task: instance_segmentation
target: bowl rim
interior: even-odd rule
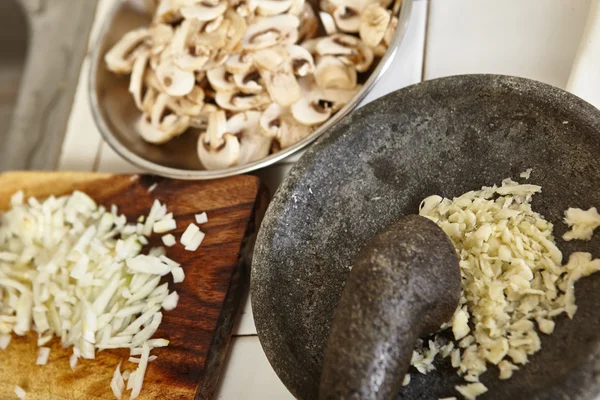
[[[389,47],[377,66],[349,103],[344,106],[331,118],[325,123],[316,129],[308,136],[289,147],[259,160],[246,164],[218,170],[192,170],[169,167],[150,161],[136,154],[119,141],[108,126],[102,114],[97,89],[97,77],[99,68],[104,68],[103,57],[104,42],[111,27],[116,15],[128,0],[116,2],[104,18],[99,32],[93,43],[93,49],[89,71],[88,88],[88,94],[93,118],[103,139],[121,158],[146,171],[162,176],[175,179],[194,180],[215,179],[247,173],[276,163],[288,157],[306,147],[313,142],[332,126],[353,110],[357,108],[361,102],[372,90],[389,68],[405,36],[412,14],[413,0],[403,0],[397,28]]]

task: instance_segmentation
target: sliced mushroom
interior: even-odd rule
[[[201,1],[193,5],[181,8],[180,12],[184,18],[189,19],[194,19],[202,21],[211,21],[215,19],[224,14],[228,7],[226,1],[222,1],[215,3],[210,2],[206,1]]]
[[[326,121],[332,115],[332,110],[327,102],[316,99],[310,99],[305,97],[299,100],[299,101],[292,105],[291,110],[293,117],[299,122],[304,125],[317,125]]]
[[[132,69],[129,85],[129,91],[132,95],[134,99],[135,103],[139,110],[142,110],[142,95],[144,87],[144,77],[146,69],[148,64],[149,58],[149,51],[146,51],[139,54],[134,63]]]
[[[186,115],[192,117],[199,115],[202,112],[204,104],[203,102],[204,98],[204,93],[203,89],[196,85],[193,90],[187,96],[181,97],[171,97],[168,104],[171,109],[178,115]]]
[[[208,125],[209,117],[211,113],[214,113],[220,110],[215,104],[205,103],[202,108],[202,111],[197,115],[192,117],[190,121],[190,126],[195,127],[193,128],[207,129]]]
[[[309,3],[304,3],[304,0],[297,0],[298,2],[302,2],[302,9],[298,13],[292,12],[290,8],[290,13],[294,15],[298,15],[300,22],[298,33],[298,43],[316,37],[318,34],[318,21],[316,16],[312,8]]]
[[[203,26],[204,32],[209,33],[213,32],[219,28],[224,20],[224,15],[220,15],[214,19],[213,20],[208,22]]]
[[[202,31],[194,35],[192,39],[193,43],[207,48],[215,51],[219,51],[225,48],[227,41],[227,35],[232,22],[228,19],[224,19],[218,27],[214,30],[210,32]]]
[[[393,16],[390,21],[383,38],[383,43],[387,46],[389,47],[394,37],[398,24],[398,18],[394,16]]]
[[[152,48],[151,52],[154,54],[158,54],[164,50],[169,44],[173,38],[174,34],[173,27],[166,24],[158,23],[152,25],[150,29]]]
[[[180,68],[187,71],[195,71],[203,67],[209,61],[210,51],[208,47],[192,42],[191,38],[199,28],[202,23],[198,21],[190,20],[184,20],[174,34],[170,47],[171,53],[174,58],[174,63]]]
[[[158,144],[163,143],[184,132],[189,126],[190,120],[190,116],[183,116],[175,114],[169,105],[170,97],[162,92],[157,97],[152,107],[150,116],[144,113],[138,122],[138,131],[144,140],[153,143]]]
[[[327,35],[331,35],[337,32],[337,28],[334,20],[331,14],[324,11],[320,11],[319,13],[319,17],[321,20],[324,28]]]
[[[371,49],[375,57],[383,57],[385,54],[387,50],[387,46],[383,43],[381,43],[376,46],[372,48]]]
[[[249,26],[242,40],[243,49],[254,50],[263,49],[275,45],[289,37],[292,32],[297,30],[299,24],[299,20],[297,16],[289,15],[284,14],[260,19],[255,23]]]
[[[217,50],[219,51],[215,51],[211,52],[211,55],[209,60],[202,68],[202,70],[207,71],[217,68],[222,67],[226,60],[227,60],[228,54],[227,52],[222,50]]]
[[[179,0],[161,0],[158,5],[154,14],[154,21],[160,23],[175,25],[183,18],[180,12]]]
[[[361,21],[359,31],[360,38],[363,40],[366,45],[373,48],[377,46],[382,41],[391,18],[390,12],[377,3],[371,3],[361,12]]]
[[[150,31],[146,28],[140,28],[126,33],[121,40],[114,45],[105,55],[105,61],[109,70],[116,73],[125,74],[131,73],[135,59],[140,51],[144,51],[145,43],[150,37]]]
[[[197,148],[199,159],[202,165],[209,170],[215,170],[229,168],[237,163],[240,155],[240,144],[238,140],[234,135],[227,133],[223,136],[224,141],[221,147],[213,148],[207,142],[207,133],[202,133],[199,138]]]
[[[156,99],[159,93],[158,91],[151,87],[148,87],[145,92],[143,97],[141,111],[146,114],[150,115],[152,111],[152,107],[156,101]]]
[[[246,111],[254,109],[260,109],[272,102],[267,93],[251,94],[247,94],[233,91],[235,92],[216,92],[215,99],[217,105],[226,110],[233,111]]]
[[[317,38],[306,40],[300,45],[312,54],[317,54],[316,47],[319,42],[322,39],[318,38]]]
[[[247,53],[237,53],[230,56],[225,63],[225,68],[229,73],[234,74],[242,74],[248,72],[252,68],[253,64],[253,60],[251,55]]]
[[[225,16],[229,22],[229,27],[226,34],[227,42],[224,48],[225,51],[229,52],[233,52],[237,49],[241,50],[241,41],[245,34],[247,30],[247,25],[244,19],[233,10],[229,9],[225,14]]]
[[[353,89],[356,87],[357,81],[357,76],[356,69],[351,66],[349,66],[334,56],[321,56],[317,62],[315,73],[315,80],[318,86],[322,88]]]
[[[290,63],[292,70],[295,75],[303,77],[314,72],[315,67],[313,58],[310,52],[304,48],[300,46],[296,45],[288,45],[286,49],[290,57]]]
[[[237,114],[228,119],[227,124],[227,132],[236,136],[240,143],[240,155],[237,164],[241,165],[258,160],[267,156],[270,150],[272,138],[264,136],[260,130],[259,121],[262,113],[255,111],[248,111],[246,112]]]
[[[338,55],[340,60],[355,67],[358,72],[364,72],[368,70],[372,63],[374,58],[373,51],[368,47],[359,39],[354,36],[343,34],[336,34],[322,39],[317,45],[316,50],[321,55]]]
[[[394,2],[392,10],[392,14],[395,16],[397,16],[401,8],[402,4],[402,0],[394,0]]]
[[[275,46],[256,51],[250,54],[253,60],[257,67],[263,70],[273,71],[278,69],[283,63],[289,59],[289,54],[284,46]]]
[[[252,94],[263,92],[264,90],[263,86],[259,83],[261,79],[261,76],[258,70],[253,69],[245,73],[239,74],[233,74],[233,80],[238,89],[243,93]]]
[[[293,0],[255,0],[254,2],[256,5],[256,14],[263,16],[271,16],[278,15],[284,13],[289,10],[293,3]]]
[[[210,113],[208,119],[207,139],[211,148],[216,149],[222,146],[224,142],[224,136],[227,131],[227,126],[226,115],[224,111],[215,111],[217,112]]]
[[[322,38],[316,45],[316,50],[319,55],[351,55],[353,51],[357,46],[360,41],[359,39],[353,36],[345,34],[335,34],[330,36]]]
[[[360,24],[361,19],[359,10],[351,5],[340,5],[334,10],[332,15],[337,26],[340,31],[345,32],[351,33],[355,33],[359,32]]]
[[[290,67],[287,66],[275,71],[261,71],[261,75],[271,99],[278,104],[285,107],[290,106],[300,99],[302,94],[301,89]]]
[[[235,91],[236,87],[235,83],[233,80],[233,75],[226,70],[225,67],[222,66],[208,71],[207,70],[206,75],[208,80],[214,90],[219,91]]]
[[[288,14],[295,15],[299,17],[301,21],[301,27],[302,25],[302,13],[303,13],[309,9],[313,17],[315,16],[313,10],[312,12],[312,7],[311,5],[306,3],[306,0],[292,0],[292,3],[288,11]]]
[[[189,94],[195,86],[195,77],[193,72],[189,71],[185,71],[178,67],[172,62],[168,61],[164,61],[156,68],[156,76],[162,87],[167,94],[171,96],[183,96]]]
[[[273,137],[275,141],[272,146],[275,152],[293,145],[307,136],[312,132],[312,127],[307,125],[303,125],[296,121],[287,109],[273,103],[262,115],[259,123],[263,134],[269,137]]]

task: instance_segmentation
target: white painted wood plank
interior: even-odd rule
[[[425,65],[425,78],[429,79],[451,75],[471,73],[491,73],[521,76],[545,82],[562,88],[566,85],[571,67],[585,24],[590,0],[513,0],[493,1],[471,0],[431,0],[427,34]]]
[[[420,82],[422,73],[427,14],[427,0],[416,0],[413,6],[412,16],[404,39],[400,44],[390,66],[384,75],[368,95],[364,98],[359,107],[364,105],[384,95],[401,88]],[[280,163],[285,163],[296,162],[303,155],[305,151],[300,151],[280,161]]]
[[[115,0],[100,0],[97,8],[95,20],[90,36],[88,53],[82,65],[73,105],[66,132],[58,165],[58,169],[62,170],[83,171],[90,171],[94,169],[97,156],[102,141],[100,133],[93,119],[88,96],[88,92],[90,61],[90,51],[97,38],[102,24]]]
[[[252,399],[261,400],[272,399],[285,400],[294,398],[281,382],[269,363],[256,336],[248,336],[244,337],[233,337],[224,370],[214,398],[221,400],[248,400]]]

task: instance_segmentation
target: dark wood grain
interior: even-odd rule
[[[85,191],[99,203],[108,206],[115,203],[130,221],[148,213],[154,198],[165,202],[177,221],[176,238],[180,235],[198,212],[207,211],[209,222],[201,226],[207,237],[197,252],[184,251],[180,244],[167,249],[167,255],[183,265],[186,276],[185,281],[175,286],[180,298],[177,309],[164,313],[163,322],[155,336],[170,340],[169,347],[152,350],[159,358],[149,365],[140,399],[207,399],[212,398],[226,351],[243,287],[247,280],[243,245],[252,241],[254,229],[266,205],[266,194],[261,188],[257,177],[241,176],[215,181],[179,181],[148,176],[81,173],[54,173],[25,172],[0,174],[0,209],[6,209],[11,194],[20,189],[25,190],[26,194],[38,197],[68,193],[75,189]],[[80,399],[114,399],[109,384],[117,364],[123,360],[123,369],[135,369],[136,365],[127,362],[128,351],[104,351],[97,354],[96,360],[80,360],[74,372],[70,368],[68,360],[72,350],[62,348],[57,340],[51,343],[52,350],[48,366],[35,366],[37,351],[35,336],[14,339],[8,349],[0,354],[0,399],[13,398],[15,384],[27,390],[27,399],[53,400]],[[150,237],[150,246],[162,245],[160,235]],[[155,181],[159,184],[151,194],[147,190]]]

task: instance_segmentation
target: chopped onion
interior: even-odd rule
[[[50,354],[51,349],[47,347],[40,347],[38,350],[38,354],[36,362],[36,365],[46,365]]]
[[[180,267],[176,267],[171,270],[171,273],[173,277],[173,281],[174,283],[178,283],[183,282],[185,278],[185,274],[182,268]]]
[[[113,392],[113,393],[117,399],[121,399],[122,397],[125,386],[124,380],[121,374],[120,369],[121,364],[120,362],[114,372],[113,377],[111,381],[111,385],[110,385]]]
[[[196,251],[204,239],[205,235],[202,231],[197,231],[194,235],[185,246],[185,250],[190,251]]]
[[[41,202],[34,198],[24,201],[23,191],[11,197],[11,208],[2,215],[3,222],[0,226],[0,349],[5,350],[11,341],[10,332],[23,336],[32,330],[37,332],[38,354],[36,364],[43,365],[49,361],[50,348],[42,347],[57,336],[63,347],[72,347],[73,352],[69,359],[70,368],[75,369],[79,358],[94,359],[97,350],[129,348],[132,356],[139,355],[139,367],[129,378],[127,387],[134,390],[131,398],[137,397],[143,384],[147,363],[157,358],[149,355],[151,348],[168,346],[169,340],[152,338],[162,321],[161,309],[170,310],[177,305],[178,294],[170,291],[167,282],[162,283],[160,278],[172,272],[175,284],[181,282],[185,275],[179,263],[167,258],[164,247],[155,247],[142,255],[143,246],[149,243],[148,237],[153,230],[160,233],[176,228],[177,224],[165,205],[155,200],[148,215],[139,217],[135,223],[128,223],[124,215],[119,215],[117,206],[99,206],[86,193],[75,191],[70,195],[55,197],[51,196]],[[126,387],[118,366],[110,386],[117,398],[121,398]],[[164,245],[174,245],[176,240],[172,234],[162,237]],[[193,238],[200,231],[196,226],[196,231],[188,235],[193,247],[198,240]],[[25,397],[25,392],[19,387],[16,393]]]
[[[179,297],[176,291],[174,291],[168,295],[164,300],[162,303],[162,308],[167,311],[173,310],[177,305],[179,298]]]
[[[203,224],[207,222],[208,222],[208,220],[206,212],[202,212],[204,213],[197,214],[195,215],[195,219],[197,224]]]
[[[162,241],[165,246],[170,247],[174,246],[176,244],[176,240],[174,236],[172,234],[168,234],[161,237]]]
[[[8,346],[9,345],[11,340],[11,336],[8,334],[0,334],[0,350],[5,350]]]
[[[16,396],[20,399],[25,399],[26,395],[26,393],[24,389],[19,386],[15,386],[14,393],[15,391]]]
[[[199,227],[192,223],[190,223],[182,235],[180,239],[180,243],[185,246],[189,246],[188,245],[192,240],[195,235],[199,232]]]

